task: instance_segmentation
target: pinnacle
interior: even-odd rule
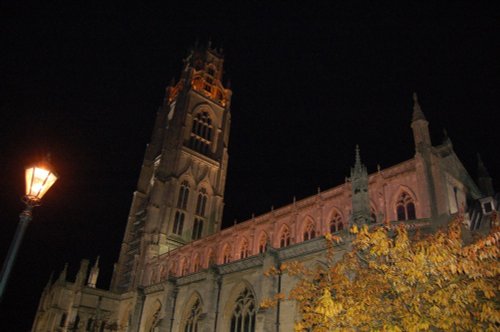
[[[418,99],[417,93],[415,92],[413,92],[413,99],[414,103],[413,110],[412,123],[413,121],[422,120],[426,120],[425,116],[420,106]]]

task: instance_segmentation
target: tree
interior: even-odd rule
[[[417,236],[410,240],[406,227],[386,225],[370,230],[367,226],[351,228],[352,238],[343,244],[353,246],[339,261],[335,260],[335,251],[342,239],[329,233],[325,238],[328,244],[326,265],[313,268],[305,266],[299,262],[284,264],[278,269],[274,269],[270,274],[285,273],[299,280],[287,297],[297,301],[302,320],[296,322],[296,331],[335,331],[339,330],[382,331],[449,331],[497,331],[500,326],[499,279],[500,267],[498,263],[500,238],[500,229],[495,229],[487,236],[466,245],[462,239],[461,220],[454,220],[446,230],[422,237]],[[274,300],[269,299],[262,302],[263,307],[271,306],[285,296],[278,293]]]

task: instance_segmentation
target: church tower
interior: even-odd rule
[[[115,266],[111,289],[117,291],[127,291],[141,284],[142,272],[145,265],[157,256],[220,230],[222,218],[224,191],[228,161],[228,145],[230,125],[230,104],[232,91],[222,85],[223,59],[221,52],[208,46],[206,47],[195,47],[184,61],[184,66],[178,83],[173,82],[167,87],[164,102],[157,114],[150,144],[147,146],[136,190],[134,194],[118,262]]]

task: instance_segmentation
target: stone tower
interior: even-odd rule
[[[184,66],[178,83],[172,82],[167,88],[163,106],[158,110],[150,144],[147,146],[136,190],[134,194],[118,262],[115,266],[111,287],[114,291],[126,291],[140,285],[144,266],[157,256],[179,247],[187,243],[220,230],[222,218],[224,191],[228,161],[228,145],[230,125],[230,112],[231,90],[222,85],[223,59],[221,52],[208,46],[206,47],[195,47],[184,61]]]
[[[353,168],[351,168],[351,175],[350,179],[352,187],[352,222],[359,225],[370,223],[370,203],[368,191],[368,175],[366,166],[362,164],[360,157],[359,146],[356,146],[355,159],[355,164]]]

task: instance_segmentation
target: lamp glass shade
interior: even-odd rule
[[[37,200],[41,199],[44,195],[49,189],[56,181],[57,177],[54,173],[47,169],[39,166],[33,166],[26,169],[25,175],[26,179],[26,196],[31,199]]]

